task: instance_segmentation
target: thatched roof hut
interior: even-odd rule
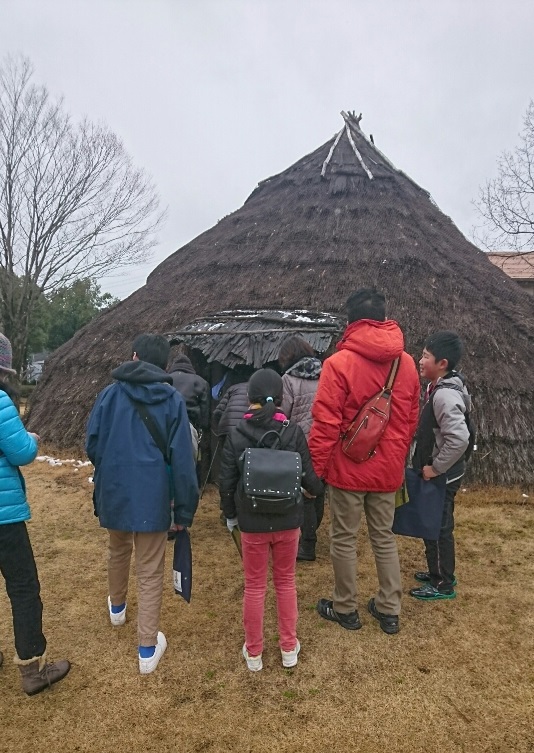
[[[49,358],[30,413],[29,426],[41,432],[45,439],[67,446],[81,443],[86,419],[97,392],[110,380],[110,369],[129,355],[130,340],[140,331],[171,332],[198,318],[223,309],[256,308],[306,309],[339,313],[350,291],[364,285],[375,285],[387,295],[389,315],[399,321],[406,334],[407,347],[416,357],[428,332],[441,328],[454,328],[464,337],[467,346],[463,366],[473,394],[480,437],[473,469],[476,479],[498,483],[534,483],[534,393],[531,365],[534,360],[534,319],[531,298],[462,235],[450,219],[441,212],[427,192],[392,164],[360,130],[359,118],[344,113],[343,129],[331,140],[284,171],[260,183],[242,207],[167,258],[150,275],[145,286],[80,331]]]

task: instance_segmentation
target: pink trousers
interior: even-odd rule
[[[296,629],[298,616],[295,570],[300,528],[270,533],[241,533],[245,585],[243,607],[243,618],[246,648],[250,656],[257,656],[263,652],[263,623],[265,598],[267,587],[269,556],[272,552],[272,563],[273,579],[276,596],[280,648],[285,651],[293,651],[297,643]]]

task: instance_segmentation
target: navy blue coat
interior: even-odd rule
[[[95,468],[95,507],[101,526],[114,530],[141,532],[164,532],[170,527],[170,503],[174,497],[174,519],[177,524],[190,527],[198,502],[198,487],[188,418],[184,398],[168,383],[172,380],[162,369],[142,361],[131,361],[123,364],[111,373],[118,381],[104,389],[99,395],[89,418],[86,440],[86,451]],[[129,397],[144,403],[166,441],[170,467],[166,465],[164,458]]]

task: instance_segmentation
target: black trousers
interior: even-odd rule
[[[452,482],[446,486],[446,493],[439,541],[424,540],[425,549],[431,585],[441,591],[452,591],[455,569],[454,513],[455,496],[461,484],[461,479]]]
[[[301,530],[301,534],[302,542],[315,545],[317,540],[316,531],[319,527],[324,514],[325,495],[324,493],[311,500],[304,499],[304,521]]]
[[[0,571],[5,580],[7,594],[11,603],[16,652],[21,660],[42,656],[46,648],[46,640],[42,631],[42,602],[40,596],[40,586],[34,557],[25,522],[0,525]]]

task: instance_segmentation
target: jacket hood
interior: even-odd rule
[[[172,377],[160,368],[150,363],[138,360],[125,362],[112,371],[112,377],[118,381],[122,389],[132,398],[148,404],[159,403],[169,398],[169,387],[172,383]]]
[[[362,319],[348,325],[341,340],[336,347],[341,350],[347,349],[357,353],[371,361],[382,363],[393,360],[401,355],[404,349],[404,336],[397,322],[390,319],[383,322],[367,319]]]
[[[470,411],[472,406],[471,397],[469,394],[463,378],[459,373],[454,372],[438,380],[437,385],[446,386],[450,386],[456,390],[461,389],[461,394],[467,411]]]
[[[296,377],[309,380],[318,380],[321,372],[322,364],[318,358],[308,356],[299,360],[292,366],[286,370],[286,374]]]
[[[196,374],[196,372],[190,360],[187,356],[183,355],[178,355],[174,360],[169,370],[170,373],[178,371],[183,373]]]

